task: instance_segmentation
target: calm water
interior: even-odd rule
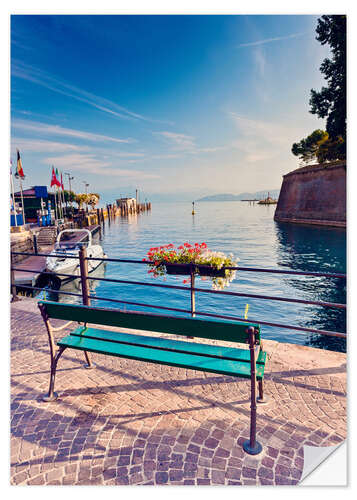
[[[142,259],[150,247],[172,243],[178,246],[184,242],[206,242],[210,249],[232,253],[240,259],[238,264],[244,267],[258,267],[323,272],[346,272],[346,234],[344,230],[304,226],[273,222],[275,206],[250,205],[245,202],[196,203],[196,216],[191,216],[191,203],[155,203],[151,212],[126,218],[118,218],[110,224],[106,222],[102,245],[108,257]],[[255,299],[196,293],[196,311],[243,316],[246,304],[250,304],[248,319],[290,324],[334,331],[346,332],[346,318],[343,310]],[[342,279],[303,277],[246,272],[240,271],[227,290],[241,292],[342,303],[346,302],[346,282]],[[98,296],[155,304],[186,309],[190,308],[190,292],[92,281],[91,285],[92,293]],[[270,339],[334,350],[345,351],[345,340],[279,328],[262,326],[263,337]],[[164,278],[151,278],[145,265],[107,263],[96,270],[97,276],[160,283]],[[166,283],[182,285],[183,277],[167,276]],[[97,300],[93,304],[110,307],[124,307],[117,304]],[[210,288],[212,282],[197,280],[196,285],[203,288]],[[73,282],[64,285],[63,290],[78,291]],[[72,302],[76,299],[63,296],[59,300]]]

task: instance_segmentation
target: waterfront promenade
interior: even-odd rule
[[[66,351],[60,360],[56,378],[56,389],[60,397],[56,402],[43,403],[40,398],[48,391],[50,358],[46,330],[34,299],[23,299],[11,305],[11,484],[45,485],[104,484],[110,485],[149,484],[198,485],[296,484],[301,476],[304,462],[303,446],[329,446],[337,444],[346,438],[346,354],[265,340],[264,347],[269,353],[265,379],[266,394],[270,395],[270,403],[258,407],[258,440],[263,444],[263,453],[255,457],[243,453],[241,442],[249,436],[249,380],[241,379],[99,355],[91,356],[98,368],[91,370],[83,369],[84,357],[82,352]],[[56,321],[56,327],[64,322]]]

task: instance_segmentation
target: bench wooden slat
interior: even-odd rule
[[[57,342],[59,346],[71,348],[109,355],[154,363],[187,368],[195,370],[203,371],[239,377],[250,378],[250,362],[235,361],[173,352],[171,351],[164,351],[147,347],[141,347],[97,340],[89,338],[69,335]],[[261,379],[264,375],[264,365],[256,365],[257,379]]]
[[[258,324],[223,321],[211,321],[192,318],[184,318],[128,311],[128,312],[115,309],[96,308],[89,306],[48,302],[39,302],[44,305],[47,313],[50,318],[69,320],[94,324],[139,330],[173,334],[242,343],[245,343],[248,337],[247,330],[250,325],[257,329],[256,338],[260,342],[260,328]]]
[[[241,349],[209,344],[201,344],[193,342],[186,342],[179,340],[173,340],[165,338],[131,334],[122,332],[117,332],[109,330],[104,330],[88,327],[83,333],[83,327],[79,327],[69,334],[73,336],[82,336],[94,339],[112,342],[127,343],[144,347],[151,347],[159,349],[163,349],[180,351],[189,354],[195,354],[218,357],[222,358],[248,362],[250,361],[250,356],[249,349]],[[256,363],[259,364],[265,364],[266,356],[266,352],[260,351]]]

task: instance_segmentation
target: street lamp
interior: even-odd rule
[[[74,178],[70,173],[66,173],[64,174],[68,176],[69,186],[69,197],[71,196],[70,193],[72,192],[71,185],[71,180],[75,179]],[[70,197],[70,201],[71,209],[73,208],[72,204],[72,200]]]
[[[83,182],[85,185],[85,194],[87,195],[88,193],[87,188],[89,187],[89,183],[88,183],[84,181]],[[86,210],[88,213],[88,203],[86,200]]]

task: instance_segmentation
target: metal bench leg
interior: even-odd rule
[[[66,347],[65,347],[60,346],[54,358],[51,358],[51,367],[50,382],[48,395],[43,397],[42,400],[45,402],[50,402],[55,400],[58,398],[58,394],[54,391],[55,377],[57,364],[59,359]]]
[[[86,351],[84,351],[84,353],[86,360],[87,364],[85,365],[84,365],[86,369],[92,369],[96,367],[96,365],[91,361],[89,353]]]
[[[265,404],[269,401],[269,397],[266,395],[264,395],[264,392],[263,379],[259,379],[258,382],[259,395],[257,399],[257,403],[261,404]]]
[[[243,448],[245,452],[251,455],[255,455],[259,454],[262,450],[262,446],[256,439],[256,411],[257,407],[256,402],[256,376],[255,353],[254,349],[255,339],[255,332],[253,327],[249,327],[249,348],[250,352],[251,384],[251,400],[250,429],[250,439],[243,442]]]

